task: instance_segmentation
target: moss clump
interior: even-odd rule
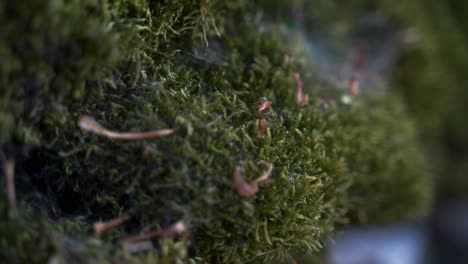
[[[388,221],[419,212],[427,198],[427,178],[419,169],[421,162],[412,125],[405,115],[398,98],[368,98],[367,102],[356,99],[352,104],[340,103],[340,92],[314,89],[309,65],[301,60],[285,64],[284,57],[292,52],[284,40],[287,35],[280,27],[266,27],[256,16],[261,7],[254,3],[211,1],[118,1],[102,2],[59,1],[29,9],[20,4],[5,4],[3,10],[16,9],[21,19],[14,21],[3,11],[3,16],[12,29],[6,36],[15,36],[3,48],[20,62],[20,68],[1,72],[8,92],[0,96],[6,102],[3,127],[8,128],[2,150],[6,156],[12,156],[7,145],[15,143],[21,147],[33,141],[12,139],[16,132],[37,134],[37,147],[19,165],[29,169],[19,170],[17,177],[27,179],[40,191],[51,198],[44,208],[56,208],[56,218],[81,216],[88,223],[125,214],[131,219],[106,237],[105,242],[150,228],[165,227],[181,220],[190,232],[190,256],[210,263],[287,261],[290,250],[317,251],[326,237],[332,233],[336,225],[349,217],[359,223],[371,221]],[[119,131],[146,131],[158,129],[175,129],[175,133],[159,138],[125,141],[98,136],[79,129],[77,122],[81,115],[90,115],[106,128]],[[264,171],[270,162],[274,166],[269,183],[248,197],[243,197],[235,187],[233,174],[238,166],[245,181],[251,182]],[[18,81],[27,76],[22,69],[38,63],[51,72],[34,90]],[[172,251],[163,251],[165,243],[181,254],[180,262],[186,259],[185,242],[162,241],[159,252],[135,256],[149,262],[161,256],[168,261]],[[295,73],[302,73],[306,92],[310,93],[310,102],[300,106],[296,103]],[[118,250],[103,250],[96,253],[93,244],[84,244],[89,258],[109,260],[122,253]],[[50,39],[73,46],[72,51],[54,48],[54,56],[44,54]],[[269,99],[273,105],[260,113],[268,123],[262,137],[256,138],[261,128],[259,104]],[[21,52],[15,55],[15,44],[31,37],[31,43],[33,55]],[[27,117],[27,108],[14,109],[31,100],[41,111],[32,119]],[[29,31],[29,16],[37,15],[41,31]],[[40,15],[51,8],[55,25]],[[81,21],[82,14],[88,27],[75,29],[72,25]],[[89,234],[87,228],[79,228],[80,234]],[[49,27],[58,29],[49,38]],[[75,233],[64,229],[61,233]],[[386,192],[377,191],[386,186]]]
[[[51,235],[50,230],[44,222],[38,221],[38,216],[30,213],[26,213],[21,210],[19,213],[9,217],[6,204],[3,199],[0,203],[1,216],[0,225],[1,236],[0,241],[0,259],[6,263],[46,263],[51,255],[54,253],[54,246],[50,237]],[[0,192],[5,198],[5,192]]]
[[[403,219],[412,218],[422,214],[429,209],[431,198],[431,179],[425,162],[426,158],[418,147],[414,123],[408,119],[401,103],[397,98],[389,98],[384,101],[378,101],[379,107],[375,108],[367,106],[356,106],[359,110],[342,113],[338,121],[341,131],[334,134],[333,139],[338,141],[340,146],[337,155],[346,157],[349,171],[354,181],[349,190],[349,194],[351,206],[350,217],[353,222],[364,224],[386,223],[396,220],[395,215]],[[349,115],[355,115],[352,119]]]
[[[0,241],[0,259],[6,263],[47,263],[51,262],[58,263],[97,263],[108,264],[117,262],[130,263],[188,263],[197,263],[198,259],[188,259],[186,240],[170,236],[166,237],[154,244],[154,250],[144,250],[137,255],[132,254],[128,249],[119,245],[112,245],[108,237],[101,237],[90,234],[88,224],[80,219],[62,219],[52,222],[46,214],[34,212],[28,205],[21,203],[15,212],[8,209],[5,200],[0,200],[0,208],[2,216],[0,220],[0,230],[2,235]],[[2,189],[0,195],[6,196]]]

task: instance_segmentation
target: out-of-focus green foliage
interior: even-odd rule
[[[419,39],[418,43],[404,53],[394,75],[394,83],[402,92],[409,108],[416,118],[421,129],[420,137],[428,147],[436,176],[436,190],[437,200],[442,203],[455,199],[465,199],[468,187],[466,162],[468,151],[468,127],[466,119],[468,96],[466,69],[468,69],[468,63],[466,59],[468,55],[468,22],[465,15],[468,5],[463,1],[409,1],[399,4],[384,3],[386,10],[400,19],[402,25],[413,27],[418,34]]]

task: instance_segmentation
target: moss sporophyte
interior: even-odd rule
[[[156,137],[166,136],[172,134],[177,130],[173,129],[164,129],[145,132],[130,132],[124,133],[111,131],[101,126],[96,120],[91,117],[87,116],[82,116],[78,121],[79,126],[82,130],[89,131],[94,133],[105,137],[114,139],[131,140],[138,140]]]
[[[12,160],[7,160],[3,162],[3,166],[5,182],[6,197],[8,202],[9,212],[10,214],[14,214],[16,209],[16,192],[15,188],[14,169],[14,161]]]
[[[95,233],[102,233],[119,225],[123,223],[129,219],[129,217],[127,216],[122,216],[103,222],[95,222],[93,226]]]
[[[249,196],[253,195],[258,192],[258,188],[260,184],[261,185],[269,183],[269,179],[268,179],[273,169],[273,164],[269,163],[268,162],[266,171],[263,172],[261,176],[257,178],[252,182],[250,184],[245,181],[241,174],[241,168],[240,166],[236,166],[233,176],[234,180],[235,187],[238,193],[242,196]]]
[[[309,94],[307,93],[303,93],[302,82],[301,77],[299,73],[295,73],[294,77],[296,86],[296,102],[299,106],[303,106],[307,104],[308,104],[309,98]]]
[[[259,126],[257,134],[257,139],[261,139],[262,138],[266,128],[267,124],[266,118],[263,116],[261,112],[270,107],[272,103],[271,101],[265,100],[260,103],[260,105],[257,111],[257,115],[259,122]]]
[[[176,223],[171,225],[164,228],[159,229],[146,232],[142,234],[128,236],[120,239],[119,241],[122,243],[127,243],[142,240],[146,240],[150,239],[164,235],[173,234],[182,234],[186,232],[186,228],[184,224],[182,222],[178,222]]]

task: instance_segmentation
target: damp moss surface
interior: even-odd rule
[[[18,205],[16,214],[2,201],[0,229],[9,231],[0,235],[0,258],[21,262],[16,256],[29,253],[33,249],[40,250],[36,263],[52,259],[63,263],[112,262],[116,260],[132,263],[260,263],[292,261],[291,251],[318,252],[326,240],[338,227],[349,222],[356,224],[383,223],[423,215],[430,200],[430,179],[425,170],[424,156],[419,149],[414,125],[397,94],[351,98],[339,89],[318,87],[315,82],[313,70],[297,49],[292,50],[286,40],[290,34],[284,27],[266,24],[260,15],[265,3],[238,1],[95,1],[91,0],[51,1],[29,0],[0,2],[0,20],[6,27],[1,33],[0,53],[5,60],[0,67],[0,140],[2,161],[14,160]],[[184,234],[159,237],[151,239],[152,250],[131,254],[118,240],[129,235],[169,226],[183,222]],[[133,140],[122,140],[80,129],[78,122],[84,116],[92,118],[107,130],[131,133],[169,129],[166,136]],[[128,221],[102,235],[93,235],[91,228],[94,222],[111,219],[123,215],[129,216]],[[270,165],[274,169],[257,189],[244,196],[235,180],[235,171],[249,184],[266,172]],[[302,79],[304,92],[309,94],[308,101],[297,103],[298,78]],[[260,111],[259,107],[269,101],[271,106]]]

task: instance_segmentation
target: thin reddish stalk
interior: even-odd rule
[[[299,73],[297,73],[293,76],[295,77],[296,89],[296,102],[299,104],[301,102],[302,98],[302,92],[303,94],[302,87],[302,81]]]
[[[261,113],[263,111],[271,106],[272,102],[273,101],[262,101],[257,111],[257,115],[259,119],[259,129],[257,135],[257,139],[261,139],[263,136],[264,132],[266,128],[267,122],[265,118]]]
[[[352,75],[350,79],[348,81],[347,87],[347,91],[351,96],[355,96],[353,97],[359,96],[360,93],[359,82],[356,76],[357,75]]]
[[[258,184],[263,182],[267,180],[268,180],[269,176],[270,176],[273,169],[273,165],[272,163],[268,163],[267,168],[267,170],[263,172],[263,174],[253,182],[257,184]]]
[[[87,131],[106,137],[114,139],[131,140],[135,140],[151,138],[155,137],[166,136],[172,134],[177,130],[174,129],[164,129],[156,130],[145,132],[132,132],[124,133],[116,132],[109,130],[105,128],[97,122],[94,118],[87,116],[81,116],[79,120],[79,126],[82,130]]]
[[[261,139],[262,138],[266,128],[267,123],[266,119],[262,117],[259,121],[259,129],[257,135],[257,139]]]
[[[234,172],[234,181],[235,187],[240,195],[243,196],[250,196],[258,192],[258,185],[253,182],[252,184],[248,184],[242,176],[241,173],[241,168],[237,165]]]
[[[259,188],[259,184],[265,183],[268,179],[271,174],[273,168],[273,164],[272,163],[268,163],[268,165],[267,170],[262,173],[262,175],[251,183],[250,184],[245,181],[241,174],[241,170],[240,166],[236,166],[233,177],[234,179],[234,184],[237,191],[241,196],[243,196],[247,197],[253,195],[258,192]]]
[[[271,101],[265,100],[267,101],[262,101],[257,111],[258,114],[261,114],[262,111],[268,108],[272,105],[272,101]]]
[[[306,105],[308,102],[309,98],[309,94],[307,93],[304,94],[303,91],[303,85],[300,74],[298,73],[296,73],[294,77],[295,77],[296,89],[296,103],[300,106]]]
[[[354,69],[354,73],[353,74],[348,81],[347,86],[346,88],[349,95],[354,96],[354,97],[359,96],[360,93],[359,80],[358,76],[361,75],[361,74],[366,66],[367,62],[368,50],[368,43],[366,42],[362,42],[358,47],[356,50],[354,57],[352,60],[352,64]]]
[[[93,228],[94,226],[95,233],[102,233],[119,225],[128,220],[129,217],[127,216],[120,216],[122,217],[118,217],[105,222],[100,222],[94,223]]]
[[[15,191],[14,174],[14,161],[12,160],[8,160],[4,161],[3,166],[4,174],[6,182],[6,192],[8,204],[10,211],[15,211],[16,209],[16,195]]]
[[[360,43],[355,52],[354,58],[352,60],[352,64],[355,70],[355,71],[362,72],[366,66],[368,53],[369,48],[369,44],[367,42],[364,42]]]
[[[128,236],[121,239],[120,242],[130,242],[134,241],[145,240],[169,234],[180,234],[185,233],[186,229],[185,225],[181,222],[178,222],[174,224],[167,227],[147,232],[138,235]]]
[[[221,115],[218,116],[213,120],[205,124],[196,126],[196,127],[201,128],[209,128],[214,125],[220,120],[221,120],[223,116]]]

